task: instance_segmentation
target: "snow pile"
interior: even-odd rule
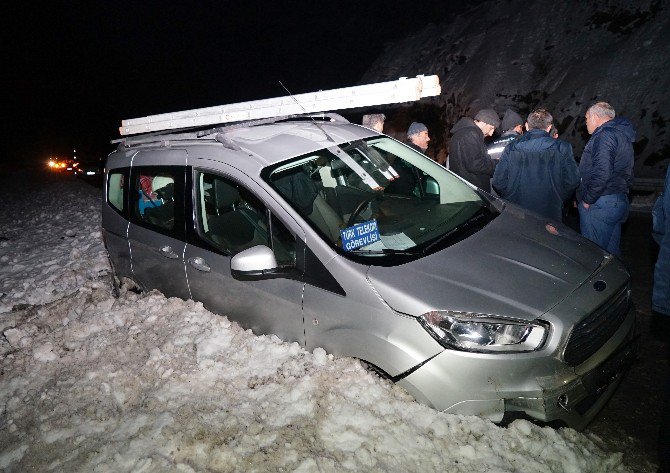
[[[11,310],[16,304],[40,304],[56,300],[72,293],[83,284],[85,280],[108,272],[109,268],[105,251],[101,240],[99,191],[84,183],[68,179],[62,182],[36,181],[25,176],[19,176],[13,180],[3,180],[3,193],[0,208],[0,314]]]
[[[670,46],[666,40],[670,31],[670,11],[666,2],[655,0],[598,0],[586,2],[571,2],[510,0],[506,2],[486,1],[441,25],[429,24],[423,31],[389,46],[364,75],[362,84],[425,74],[439,74],[442,87],[442,96],[434,101],[440,120],[429,124],[436,112],[429,107],[415,110],[397,126],[405,126],[415,119],[425,120],[437,144],[462,115],[473,116],[479,109],[493,106],[501,115],[509,106],[524,115],[537,106],[547,106],[554,115],[562,139],[570,141],[579,157],[588,136],[583,116],[588,106],[598,100],[609,101],[619,114],[631,119],[638,131],[636,174],[663,178],[663,164],[667,165],[670,140],[666,127],[670,117],[670,100],[666,92],[670,86],[670,76],[664,72],[670,57]]]
[[[31,270],[11,271],[11,287],[3,280],[3,287],[15,306],[0,315],[0,437],[0,471],[370,471],[623,472],[622,455],[605,453],[585,436],[570,429],[541,428],[526,421],[516,421],[504,429],[478,418],[442,414],[414,402],[405,391],[369,373],[356,360],[332,357],[319,348],[310,354],[296,344],[285,343],[273,336],[256,336],[196,303],[152,293],[140,295],[125,291],[115,300],[102,261],[99,236],[90,238],[88,250],[76,252],[63,240],[29,251],[32,234],[15,230],[10,234],[16,253],[2,249],[14,265],[23,264],[37,271],[53,267],[52,259],[78,275],[57,294],[42,295],[50,283]],[[47,198],[41,206],[45,216],[37,222],[32,211],[17,212],[13,229],[41,225],[45,234],[58,236],[73,228],[72,208],[80,209],[76,219],[89,237],[94,232],[89,223],[99,221],[98,196],[73,185],[58,184],[59,202]]]

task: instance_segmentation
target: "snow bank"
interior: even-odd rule
[[[0,208],[0,313],[11,311],[13,306],[20,304],[41,304],[59,299],[76,291],[86,280],[108,272],[109,268],[101,238],[100,225],[100,202],[99,191],[81,182],[70,180],[50,182],[35,181],[34,177],[18,176],[15,180],[2,182],[3,191]]]

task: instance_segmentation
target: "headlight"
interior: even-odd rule
[[[491,315],[446,311],[431,311],[419,317],[419,321],[437,341],[445,347],[464,351],[483,352],[525,352],[537,350],[542,346],[546,338],[547,330],[544,326],[538,324],[497,319]]]

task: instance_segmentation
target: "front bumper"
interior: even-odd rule
[[[550,378],[538,379],[539,384],[543,385],[543,390],[540,397],[534,399],[530,398],[505,399],[505,408],[506,412],[515,411],[521,411],[534,418],[545,422],[562,421],[567,425],[578,430],[585,428],[612,396],[616,390],[626,372],[637,358],[638,348],[638,338],[635,331],[634,310],[631,310],[633,322],[624,342],[610,357],[593,369],[570,380],[563,380],[563,383],[557,383]]]
[[[629,302],[622,323],[597,350],[577,366],[571,366],[564,361],[563,354],[571,332],[577,323],[604,303],[616,297],[628,283],[628,275],[617,264],[608,265],[598,274],[588,280],[569,297],[544,315],[553,327],[546,347],[536,352],[511,354],[476,353],[446,350],[425,363],[398,382],[420,401],[444,412],[486,417],[496,422],[501,421],[506,413],[519,412],[541,422],[558,421],[578,430],[583,429],[595,416],[613,394],[626,371],[635,359],[637,354],[636,320],[634,306]],[[605,279],[609,282],[608,294],[593,294],[593,282]]]

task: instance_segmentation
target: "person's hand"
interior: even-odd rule
[[[591,205],[585,202],[582,202],[583,207],[586,209],[588,209],[590,206]]]

